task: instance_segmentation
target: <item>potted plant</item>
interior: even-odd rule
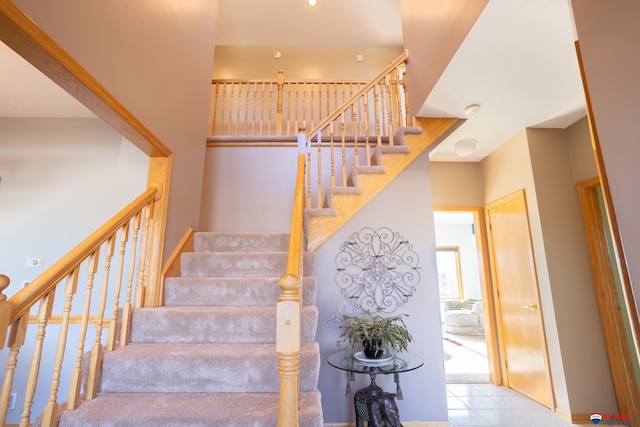
[[[353,347],[362,346],[365,356],[372,359],[381,358],[392,351],[398,351],[407,350],[408,344],[413,341],[413,338],[407,329],[403,319],[408,315],[404,314],[391,317],[387,317],[375,314],[366,313],[362,316],[343,316],[344,323],[341,327],[343,330],[341,337]]]

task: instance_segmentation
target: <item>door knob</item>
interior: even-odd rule
[[[537,305],[533,303],[530,303],[521,307],[523,309],[527,309],[532,310],[532,311],[537,309]]]

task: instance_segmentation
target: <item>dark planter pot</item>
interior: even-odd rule
[[[367,342],[368,345],[363,344],[363,350],[366,357],[370,359],[379,359],[383,357],[384,353],[384,349],[381,345],[380,340],[372,340],[371,343]]]

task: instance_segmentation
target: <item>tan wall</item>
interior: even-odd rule
[[[584,230],[571,164],[565,130],[557,129],[527,129],[527,136],[544,248],[545,260],[553,304],[554,315],[569,403],[569,408],[560,408],[565,412],[575,414],[591,414],[596,406],[600,412],[616,413],[617,406],[600,318],[594,313],[598,313],[598,306]],[[583,153],[590,153],[590,139],[587,133],[585,138],[580,141],[573,139],[572,150],[577,153],[580,144]],[[582,169],[594,164],[592,152],[590,162],[586,161]],[[579,127],[584,131],[587,124],[582,120]],[[594,393],[593,384],[598,384],[598,392]],[[576,167],[580,159],[576,157]]]
[[[556,400],[556,406],[565,413],[570,413],[569,404],[564,375],[564,367],[560,352],[560,344],[557,332],[553,297],[547,267],[542,228],[540,219],[527,137],[527,130],[522,130],[481,162],[482,174],[484,184],[485,204],[497,201],[501,198],[520,190],[524,189],[525,193],[535,260],[538,277],[538,283],[547,338],[547,342]]]
[[[640,199],[638,195],[640,176],[638,171],[640,123],[637,117],[638,113],[637,101],[640,97],[640,84],[637,77],[640,73],[640,57],[637,53],[640,30],[637,18],[640,14],[640,3],[635,0],[620,0],[614,3],[591,0],[574,0],[572,6],[589,92],[613,202],[635,299],[636,309],[640,312],[640,228],[637,224],[640,213]]]
[[[345,46],[284,46],[280,47],[268,46],[217,46],[215,54],[215,63],[213,78],[222,79],[228,78],[241,79],[275,79],[279,70],[284,70],[285,79],[315,79],[370,80],[404,52],[402,48],[357,47]],[[279,59],[274,59],[274,51],[280,51],[282,55]],[[355,57],[359,54],[363,55],[363,62],[357,62]]]
[[[189,226],[197,228],[199,217],[211,78],[215,40],[218,0],[196,0],[185,2],[178,0],[143,0],[132,2],[88,2],[81,0],[56,0],[41,2],[18,0],[16,4],[20,7],[166,145],[171,149],[174,155],[168,218],[166,246],[171,251]]]
[[[484,190],[482,182],[480,163],[476,162],[431,162],[431,171],[433,198],[433,204],[437,207],[480,207],[484,206]]]

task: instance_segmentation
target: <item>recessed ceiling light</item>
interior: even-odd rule
[[[273,55],[274,58],[277,59],[281,58],[282,54],[280,51],[275,51]]]
[[[308,5],[312,7],[317,5],[317,0],[308,0]]]
[[[471,116],[479,112],[480,110],[480,105],[476,104],[472,104],[472,105],[467,106],[464,111],[466,116]]]

